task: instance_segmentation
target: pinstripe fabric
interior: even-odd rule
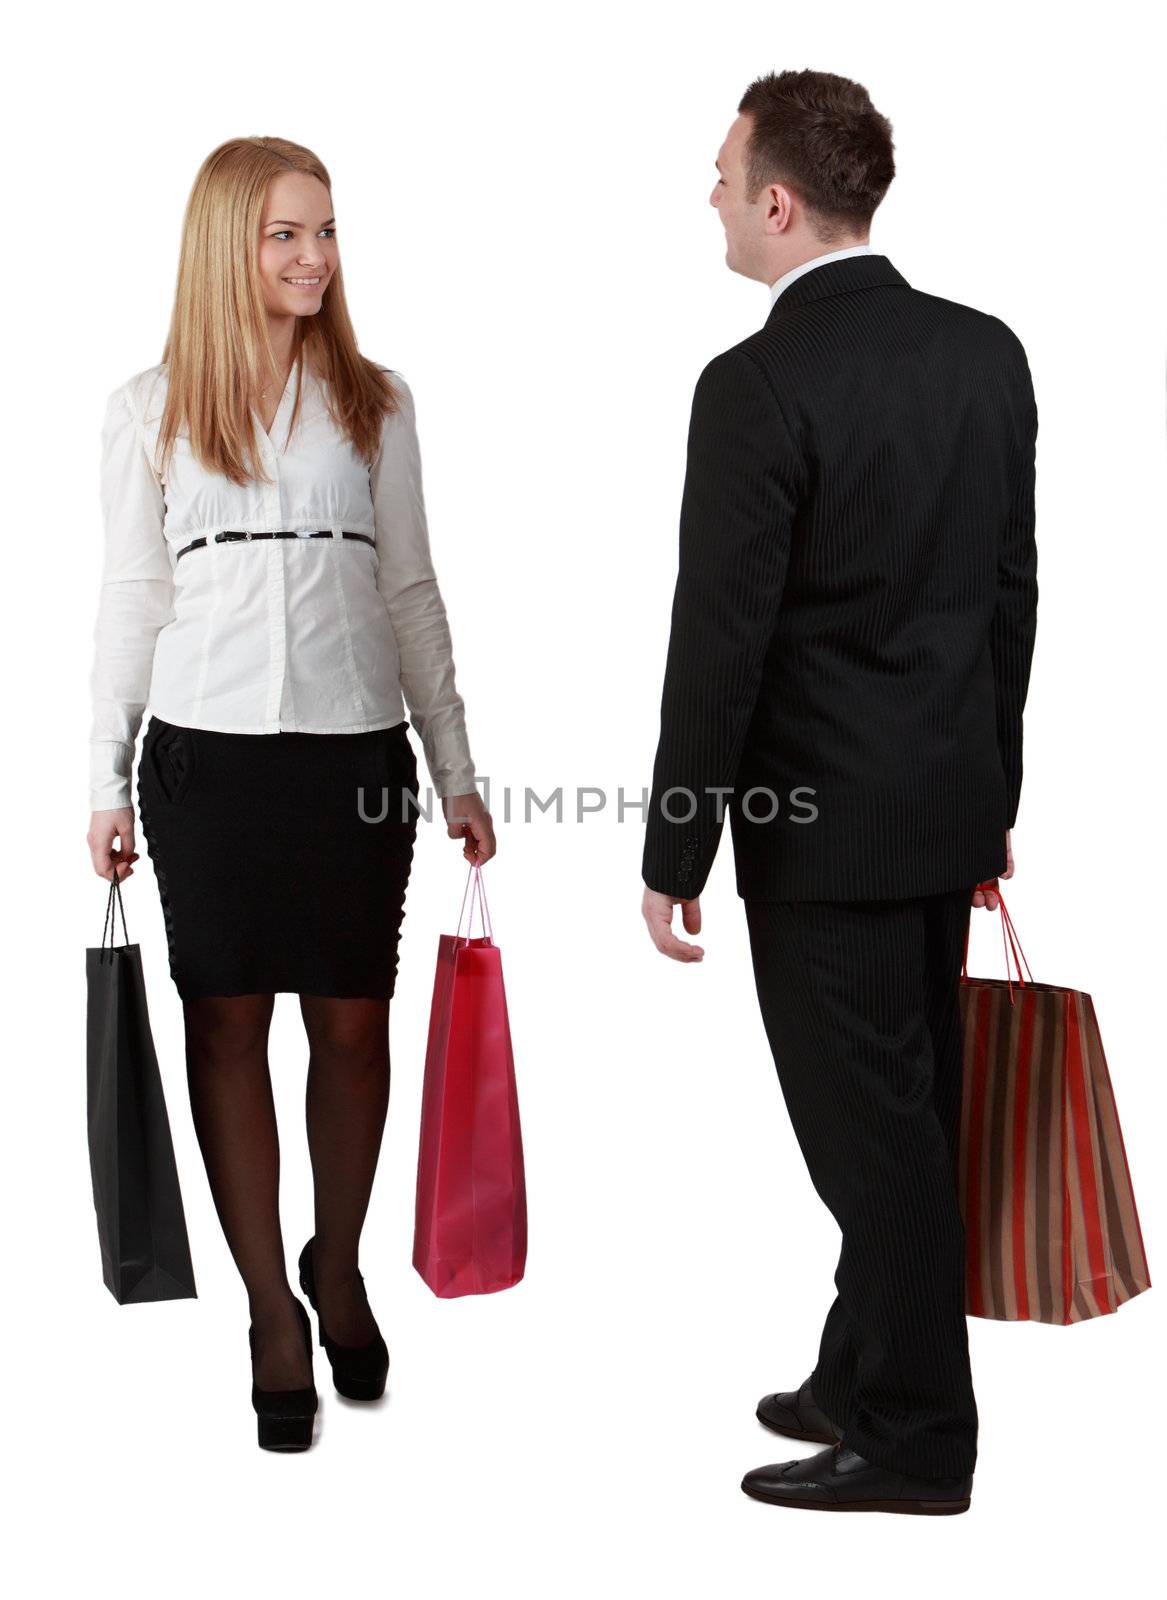
[[[644,881],[661,892],[692,899],[707,881],[728,803],[739,893],[747,898],[848,900],[930,894],[991,878],[1005,867],[1004,833],[1015,821],[1022,778],[1022,724],[1035,632],[1037,592],[1034,511],[1035,402],[1025,352],[1014,334],[993,316],[913,289],[885,256],[871,255],[824,263],[789,284],[760,330],[707,364],[694,391],[680,524],[678,569],[643,861]]]
[[[965,1319],[965,1240],[956,1184],[962,1088],[962,1057],[958,989],[972,885],[959,890],[912,899],[834,902],[747,900],[745,905],[758,997],[786,1105],[814,1186],[840,1226],[843,1240],[835,1280],[838,1293],[823,1330],[812,1386],[819,1405],[844,1432],[845,1443],[876,1464],[922,1477],[964,1474],[975,1469],[977,1424]]]
[[[1119,1305],[1149,1287],[1150,1279],[1116,1107],[1092,999],[1088,994],[1041,983],[1013,984],[1011,997],[1005,980],[972,978],[960,984],[964,1050],[959,1189],[967,1239],[967,1309],[971,1315],[1007,1320],[1037,1320],[1061,1325],[1116,1311]]]

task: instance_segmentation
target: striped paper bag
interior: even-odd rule
[[[1003,932],[1016,963],[1018,982],[967,976],[968,933],[960,995],[963,1036],[963,1095],[958,1182],[967,1243],[967,1312],[977,1317],[1067,1324],[1113,1311],[1151,1284],[1114,1096],[1091,995],[1021,977],[1022,952],[1003,900],[999,901]]]

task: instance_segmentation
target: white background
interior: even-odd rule
[[[807,1375],[832,1287],[838,1232],[813,1192],[790,1130],[757,1009],[727,830],[704,900],[706,961],[682,967],[654,953],[639,917],[642,820],[612,816],[618,785],[636,796],[652,776],[691,388],[704,363],[765,320],[767,289],[729,273],[710,193],[716,153],[747,83],[761,71],[808,65],[857,77],[894,125],[899,170],[872,237],[913,285],[999,314],[1027,346],[1039,403],[1040,613],[1010,908],[1036,976],[1093,993],[1117,1094],[1153,1273],[1163,1268],[1160,755],[1163,610],[1164,115],[1150,7],[834,5],[328,5],[68,8],[10,34],[3,252],[6,294],[5,665],[9,878],[5,1097],[6,1437],[22,1595],[105,1586],[122,1595],[754,1595],[786,1589],[984,1595],[1009,1578],[1074,1594],[1132,1580],[1160,1500],[1160,1288],[1096,1323],[1067,1328],[970,1323],[982,1432],[972,1513],[955,1519],[807,1516],[753,1503],[737,1487],[747,1468],[801,1453],[754,1422],[757,1397]],[[126,892],[131,938],[141,943],[197,1271],[198,1300],[119,1308],[101,1283],[84,1133],[84,946],[97,943],[105,896],[85,851],[89,652],[99,573],[98,440],[105,395],[162,354],[184,205],[199,161],[228,135],[281,134],[313,146],[331,171],[344,273],[362,351],[403,371],[416,394],[431,529],[478,769],[492,778],[501,849],[486,875],[507,982],[527,1146],[531,1231],[528,1280],[502,1296],[439,1303],[409,1266],[420,1080],[437,936],[452,929],[466,878],[457,845],[423,825],[410,889],[392,1027],[394,1097],[361,1263],[394,1359],[387,1403],[367,1411],[337,1400],[318,1350],[319,1437],[306,1456],[276,1457],[256,1449],[243,1292],[217,1226],[185,1097],[180,1004],[168,976],[162,918],[146,851]],[[312,1222],[302,1105],[306,1052],[294,997],[278,1000],[271,1055],[284,1140],[283,1211],[290,1269]],[[502,822],[498,785],[606,789],[610,810],[582,821]],[[998,918],[976,912],[971,970],[1004,974]]]

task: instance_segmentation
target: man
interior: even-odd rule
[[[968,1509],[978,1433],[965,1326],[964,1237],[955,1182],[961,1079],[958,984],[971,904],[997,908],[991,882],[1012,875],[1011,837],[1022,778],[1022,721],[1035,634],[1034,460],[1037,418],[1027,359],[1015,335],[997,318],[917,290],[868,242],[871,218],[894,176],[892,131],[861,86],[829,73],[773,73],[751,84],[719,154],[715,191],[731,269],[772,288],[765,326],[707,364],[694,392],[680,530],[680,554],[643,865],[645,918],[657,949],[679,961],[701,960],[703,949],[671,932],[675,904],[688,934],[701,932],[700,901],[729,801],[738,893],[744,899],[757,992],[786,1103],[815,1187],[843,1231],[836,1287],[812,1375],[797,1389],[764,1397],[756,1414],[774,1432],[829,1446],[809,1457],[748,1472],[744,1491],[780,1505],[948,1514]]]

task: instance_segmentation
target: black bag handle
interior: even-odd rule
[[[107,927],[111,938],[109,949],[111,961],[114,951],[114,941],[116,934],[116,919],[113,914],[115,901],[122,918],[124,941],[128,946],[129,941],[118,875],[114,864],[107,903],[100,950],[99,960],[104,960],[105,943]]]

